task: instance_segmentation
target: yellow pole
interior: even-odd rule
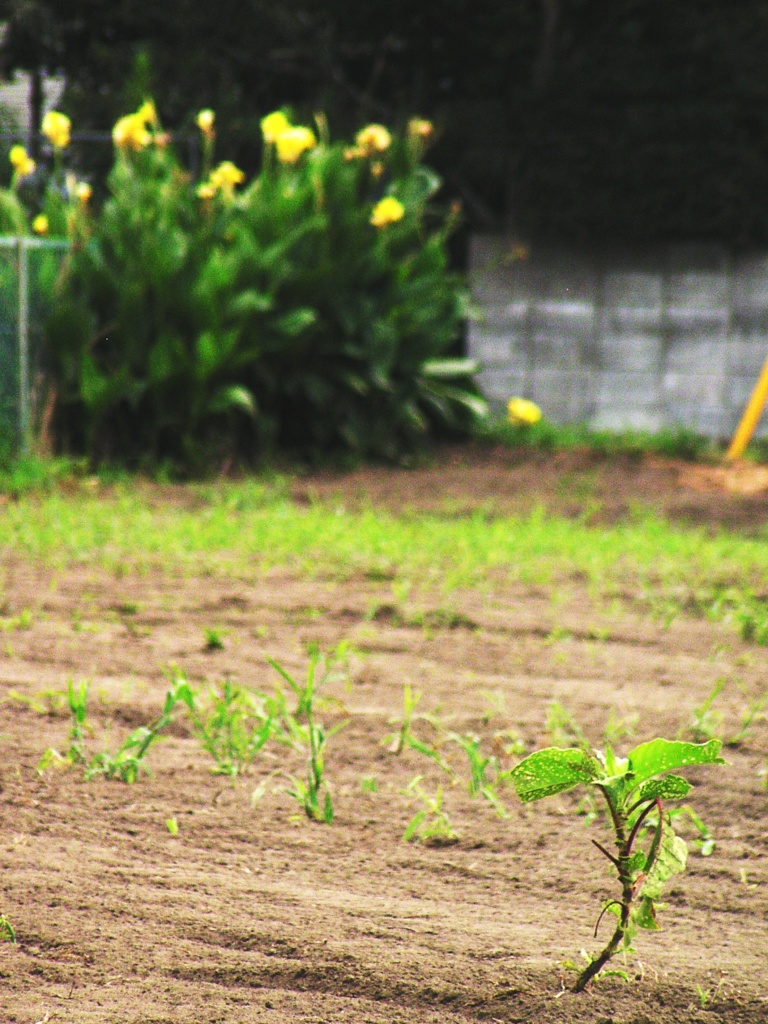
[[[768,397],[768,359],[766,361],[726,454],[726,459],[731,460],[739,459],[750,441],[759,421]]]

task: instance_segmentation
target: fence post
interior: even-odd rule
[[[30,438],[30,392],[29,369],[29,299],[28,276],[28,246],[26,237],[20,236],[18,242],[18,348],[19,370],[19,424],[21,440],[21,451],[24,456],[28,454]]]

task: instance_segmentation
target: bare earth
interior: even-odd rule
[[[645,1024],[768,1022],[768,794],[760,771],[768,757],[768,729],[764,718],[722,768],[696,770],[693,804],[717,837],[712,857],[691,853],[688,871],[671,884],[659,934],[642,933],[625,966],[631,981],[610,978],[577,997],[563,962],[605,944],[609,925],[603,920],[598,940],[591,935],[601,901],[615,893],[615,883],[589,837],[606,837],[574,813],[579,797],[567,794],[524,809],[506,790],[507,820],[457,785],[445,785],[445,804],[460,840],[451,846],[405,843],[402,834],[417,808],[402,791],[417,773],[431,793],[441,781],[439,769],[412,751],[396,757],[382,744],[408,681],[424,693],[420,709],[438,713],[448,728],[486,737],[512,727],[530,748],[546,743],[547,702],[559,701],[598,743],[610,714],[634,725],[633,745],[653,735],[674,736],[721,676],[732,680],[721,701],[726,735],[738,727],[739,713],[766,688],[766,649],[745,643],[726,625],[677,617],[668,628],[638,612],[601,606],[574,582],[563,603],[544,592],[511,587],[455,594],[447,616],[444,599],[420,594],[395,608],[391,580],[300,580],[275,572],[246,579],[113,577],[86,567],[54,572],[7,556],[1,562],[5,619],[31,608],[30,627],[0,633],[0,906],[16,928],[18,944],[0,943],[0,1021],[17,1024],[155,1024],[283,1022],[535,1022]],[[267,691],[279,681],[266,654],[303,676],[309,641],[329,648],[345,638],[352,645],[347,671],[327,686],[326,724],[349,719],[329,745],[327,764],[337,816],[330,827],[300,817],[279,770],[302,771],[301,756],[277,747],[234,785],[210,771],[211,763],[181,717],[149,755],[152,773],[131,786],[102,780],[85,783],[77,770],[35,773],[45,747],[65,748],[69,719],[61,708],[44,715],[20,699],[90,678],[91,751],[114,747],[129,731],[157,714],[169,684],[162,668],[179,664],[195,684],[229,677]],[[678,464],[568,456],[559,460],[467,452],[445,456],[436,467],[411,471],[361,470],[347,476],[315,475],[295,483],[296,501],[332,496],[394,507],[516,512],[541,499],[560,512],[612,522],[643,502],[686,521],[753,532],[768,521],[766,494],[734,495],[707,480],[690,482]],[[221,628],[224,650],[204,651],[204,629]],[[457,748],[444,748],[455,769],[465,770]],[[266,794],[253,805],[250,794],[268,776]],[[373,775],[379,789],[365,792],[360,780]],[[175,838],[165,826],[171,816],[179,823]],[[430,725],[415,726],[429,740]]]

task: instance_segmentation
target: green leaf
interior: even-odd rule
[[[581,749],[548,748],[529,755],[512,770],[510,776],[518,796],[524,803],[536,800],[568,790],[580,784],[588,784],[603,775],[600,763]]]
[[[275,325],[277,329],[280,333],[289,337],[297,337],[316,322],[317,316],[316,312],[312,309],[306,308],[298,308],[278,318]]]
[[[655,739],[635,748],[629,755],[629,770],[633,776],[633,788],[652,777],[677,768],[692,765],[726,763],[719,756],[722,741],[714,739],[704,744],[697,744],[681,741],[671,741],[664,739]]]
[[[273,308],[273,301],[271,296],[252,289],[246,289],[232,299],[228,304],[227,311],[230,316],[237,317],[246,317],[268,312]]]
[[[647,896],[643,896],[639,904],[633,913],[634,921],[638,927],[648,930],[658,930],[659,927],[656,919],[653,900]]]
[[[665,882],[672,876],[684,872],[687,860],[687,846],[684,840],[675,834],[672,828],[665,822],[662,827],[662,836],[654,862],[642,886],[641,895],[652,900],[659,900]]]
[[[691,784],[682,777],[671,775],[661,779],[653,779],[642,784],[638,796],[639,800],[659,799],[664,800],[676,800],[684,798],[692,788]]]
[[[218,390],[212,399],[208,407],[210,412],[225,412],[236,408],[254,418],[257,412],[255,399],[251,392],[243,386],[237,385],[232,385]]]
[[[475,360],[454,358],[455,359],[430,360],[423,363],[420,371],[427,376],[445,378],[451,378],[461,376],[468,376],[477,372],[479,366]]]

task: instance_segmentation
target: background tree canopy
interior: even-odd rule
[[[248,168],[257,165],[260,116],[287,103],[303,116],[324,108],[337,135],[372,119],[396,124],[414,113],[434,119],[440,134],[431,158],[446,179],[448,192],[462,197],[471,225],[488,229],[505,224],[526,238],[651,240],[704,238],[744,245],[768,242],[765,169],[768,164],[768,78],[763,71],[768,44],[768,4],[753,0],[531,0],[444,0],[416,5],[412,0],[370,0],[354,5],[341,0],[172,0],[123,0],[119,5],[87,0],[0,0],[0,19],[10,23],[0,55],[6,74],[18,68],[64,73],[68,83],[64,106],[79,128],[108,129],[115,119],[152,91],[169,128],[190,127],[195,111],[206,105],[217,110],[221,152]]]

